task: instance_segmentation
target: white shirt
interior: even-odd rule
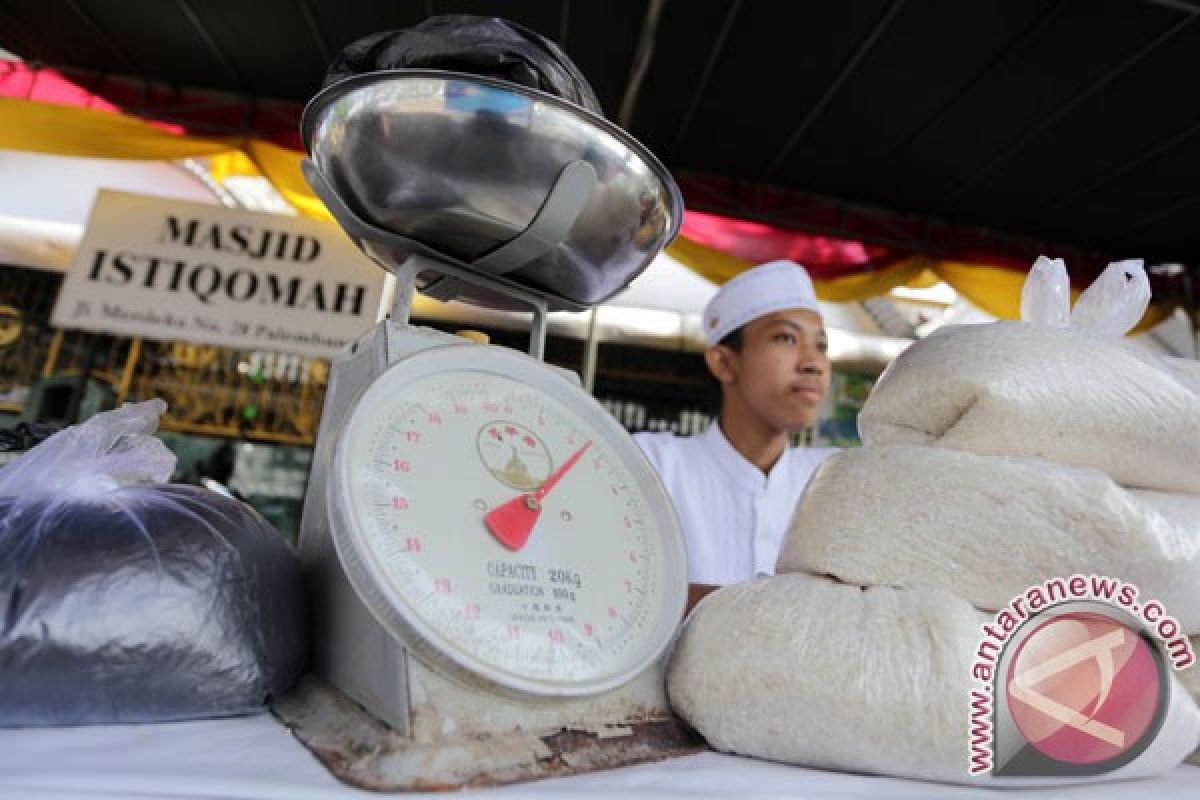
[[[687,547],[689,583],[724,585],[772,574],[798,500],[816,467],[838,448],[787,448],[767,475],[736,451],[715,422],[702,434],[684,438],[667,433],[644,433],[633,436],[657,471],[675,505]]]

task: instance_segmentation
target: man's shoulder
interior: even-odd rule
[[[793,447],[788,450],[789,456],[795,463],[811,468],[818,466],[827,458],[839,452],[844,448],[836,447]]]
[[[660,465],[665,461],[682,457],[699,446],[703,437],[699,435],[682,436],[677,434],[664,432],[641,432],[633,435],[634,440],[656,465]]]
[[[633,439],[645,450],[672,450],[690,447],[700,437],[695,435],[685,436],[668,432],[640,432],[633,434]]]

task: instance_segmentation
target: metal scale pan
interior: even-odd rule
[[[352,239],[399,280],[394,312],[333,362],[301,526],[300,545],[313,603],[315,677],[275,705],[276,712],[337,776],[355,785],[381,789],[421,789],[487,785],[647,761],[696,750],[699,742],[669,713],[661,660],[682,614],[687,587],[683,539],[669,498],[636,444],[568,372],[541,363],[547,310],[585,308],[614,294],[640,273],[678,230],[683,207],[671,177],[645,149],[614,125],[554,97],[497,81],[445,72],[396,71],[362,76],[330,86],[305,112],[306,176]],[[446,299],[533,311],[530,354],[474,343],[407,322],[415,289]]]
[[[333,210],[353,237],[371,242],[371,255],[389,271],[414,252],[453,266],[467,265],[481,276],[493,276],[546,297],[549,309],[579,310],[608,300],[642,272],[677,232],[682,220],[682,199],[670,174],[649,151],[613,123],[553,96],[497,80],[437,71],[406,70],[363,75],[334,85],[314,98],[305,113],[303,130],[316,170],[306,176],[325,183],[322,196],[335,195],[355,219]],[[417,289],[440,300],[456,299],[490,307],[523,308],[500,294],[484,294],[434,268],[419,272]]]

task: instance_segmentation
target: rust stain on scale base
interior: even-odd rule
[[[358,788],[379,791],[441,791],[494,786],[652,762],[703,751],[706,747],[700,737],[672,715],[634,718],[588,730],[565,729],[530,731],[517,727],[504,733],[469,733],[421,741],[398,735],[340,692],[310,675],[290,694],[273,703],[272,711],[292,732],[339,780]]]

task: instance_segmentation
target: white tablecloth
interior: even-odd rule
[[[9,730],[0,730],[0,799],[162,798],[166,800],[247,798],[277,800],[341,800],[381,796],[340,785],[275,718],[265,714],[242,718],[169,724]],[[706,753],[657,763],[488,790],[469,790],[471,796],[617,798],[641,797],[694,799],[703,797],[858,798],[873,800],[935,800],[939,798],[1006,797],[1073,798],[1096,800],[1194,800],[1200,796],[1200,767],[1183,766],[1155,780],[1040,791],[993,791],[805,769],[711,753]],[[403,797],[443,797],[447,795],[407,795]]]

